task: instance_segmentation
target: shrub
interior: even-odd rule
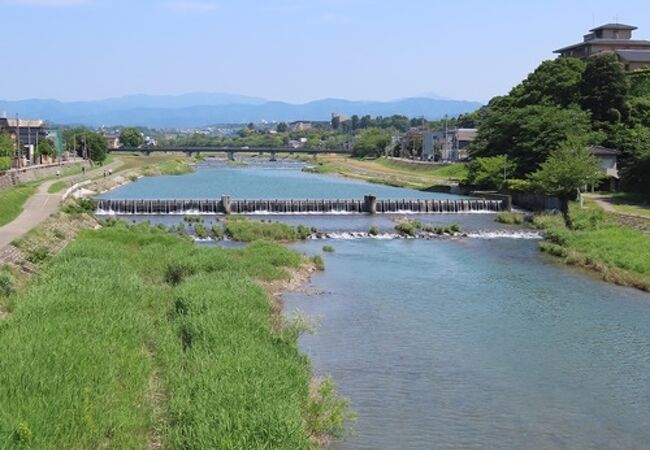
[[[208,237],[208,233],[204,226],[200,223],[195,223],[194,228],[196,235],[199,239],[205,239]]]
[[[64,240],[66,237],[65,233],[61,230],[59,229],[55,229],[53,232],[54,237],[60,240]]]
[[[373,236],[377,236],[379,233],[379,229],[375,226],[371,226],[369,230],[369,235]]]
[[[416,227],[410,222],[403,222],[396,225],[395,229],[399,234],[408,236],[412,236],[412,237],[416,235],[417,231]]]
[[[510,212],[502,212],[497,215],[495,221],[504,224],[516,225],[523,224],[524,220],[524,215],[520,213]]]
[[[311,257],[311,261],[314,265],[316,269],[320,271],[324,271],[325,269],[325,265],[323,260],[321,256],[320,255],[316,255]]]
[[[217,224],[213,224],[211,230],[212,237],[215,239],[223,239],[224,235],[224,231],[222,227],[221,226]]]
[[[332,379],[328,377],[317,383],[312,386],[310,397],[305,409],[305,419],[308,428],[314,437],[324,437],[340,438],[344,437],[346,422],[354,420],[354,414],[349,411],[349,401],[339,396],[336,391],[336,385]]]
[[[182,282],[186,277],[190,275],[194,272],[192,268],[185,264],[177,262],[170,262],[167,266],[165,270],[164,278],[165,282],[173,286],[176,286]]]
[[[69,214],[81,214],[86,213],[90,214],[95,213],[96,209],[96,201],[92,199],[86,198],[81,198],[68,202],[62,209],[62,211]]]
[[[323,252],[330,253],[334,253],[335,251],[334,247],[330,245],[326,245],[322,247]]]
[[[27,260],[35,264],[39,263],[47,259],[50,255],[50,251],[48,247],[44,246],[40,246],[29,253]]]
[[[8,296],[12,294],[15,290],[15,281],[12,275],[8,272],[3,270],[4,271],[0,271],[0,295]]]

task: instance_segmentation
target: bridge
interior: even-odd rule
[[[339,214],[343,213],[372,214],[428,214],[498,212],[509,208],[503,199],[471,199],[453,200],[449,199],[391,200],[378,200],[374,195],[367,195],[361,200],[321,199],[310,199],[300,200],[288,199],[234,200],[228,195],[223,195],[221,199],[155,200],[150,199],[134,200],[97,199],[97,214],[136,215],[176,215],[251,214]]]
[[[350,154],[351,150],[341,148],[329,149],[300,147],[302,148],[286,147],[230,147],[208,146],[203,147],[185,146],[168,146],[164,147],[142,147],[144,148],[128,147],[115,149],[111,149],[111,152],[142,153],[148,155],[152,153],[163,153],[167,152],[184,153],[189,156],[200,153],[223,153],[227,155],[230,160],[234,159],[235,154],[270,154],[270,161],[275,161],[277,153],[302,154],[310,155],[327,154]]]

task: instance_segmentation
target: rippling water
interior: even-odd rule
[[[650,449],[650,296],[641,292],[609,285],[589,275],[563,267],[541,255],[534,239],[512,239],[512,232],[521,229],[494,224],[494,215],[420,215],[417,219],[435,225],[458,223],[475,238],[432,240],[333,239],[309,241],[295,246],[302,251],[318,254],[325,243],[335,246],[335,254],[324,254],[327,270],[314,276],[312,285],[317,294],[289,294],[284,298],[287,312],[297,308],[322,319],[317,334],[301,338],[301,346],[310,356],[318,374],[331,374],[358,414],[357,435],[333,446],[338,449]],[[214,198],[226,192],[240,198],[358,198],[367,193],[396,198],[416,198],[431,194],[301,173],[295,167],[278,170],[261,167],[238,169],[206,167],[189,176],[147,178],[106,195],[112,198]],[[275,216],[271,219],[312,226],[327,232],[367,231],[371,225],[388,234],[394,227],[393,216]],[[147,221],[174,223],[182,218],[146,217]]]
[[[546,448],[601,449],[649,448],[650,429],[650,295],[614,286],[544,260],[533,241],[471,239],[458,241],[385,241],[373,240],[333,241],[336,253],[324,255],[327,270],[312,279],[318,295],[296,294],[286,295],[286,310],[300,309],[321,319],[318,334],[302,337],[301,344],[320,374],[331,373],[358,413],[357,435],[333,448],[348,449],[467,449],[541,449]],[[323,242],[309,242],[296,247],[310,253],[318,252]]]

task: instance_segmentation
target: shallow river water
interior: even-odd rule
[[[293,247],[310,254],[320,253],[324,244],[335,246],[335,253],[323,254],[327,270],[314,276],[308,293],[294,293],[285,295],[286,313],[298,309],[320,319],[318,333],[302,337],[299,345],[311,357],[317,375],[333,375],[341,393],[349,398],[358,417],[354,435],[332,448],[346,449],[650,449],[650,296],[638,291],[607,284],[588,274],[567,268],[541,254],[534,239],[498,238],[494,231],[514,238],[513,229],[495,224],[493,214],[418,216],[421,220],[435,224],[459,223],[480,238],[421,240],[339,239],[306,241]],[[107,194],[112,198],[216,198],[226,191],[238,198],[358,198],[371,192],[382,198],[418,198],[436,195],[302,173],[295,167],[228,168],[207,166],[192,175],[146,179]],[[388,232],[394,224],[390,216],[334,216],[330,217],[310,216],[272,217],[276,220],[312,225],[327,231],[366,230],[373,224]],[[179,218],[152,218],[166,223]]]

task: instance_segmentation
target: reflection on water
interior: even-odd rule
[[[424,192],[415,190],[404,189],[329,176],[322,176],[302,172],[296,167],[296,163],[286,166],[279,162],[237,167],[220,164],[205,164],[198,167],[195,173],[179,176],[146,177],[100,196],[101,198],[120,199],[209,199],[220,198],[222,194],[229,194],[236,199],[362,199],[364,195],[373,194],[379,198],[392,199],[460,198],[449,194]]]

